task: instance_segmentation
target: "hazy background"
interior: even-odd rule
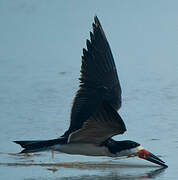
[[[44,0],[0,0],[0,143],[0,174],[3,179],[11,179],[15,177],[19,179],[78,179],[82,178],[95,179],[105,179],[153,178],[145,176],[156,168],[106,168],[75,169],[63,167],[58,167],[55,173],[46,170],[47,167],[38,167],[8,166],[7,163],[32,162],[50,162],[83,161],[87,162],[92,160],[102,163],[103,159],[96,159],[88,157],[59,154],[52,161],[50,153],[42,153],[41,156],[24,159],[20,156],[12,156],[7,153],[17,153],[21,148],[11,142],[15,140],[40,139],[48,139],[58,137],[68,128],[70,115],[70,108],[72,104],[72,100],[78,87],[78,79],[80,72],[82,50],[91,30],[94,15],[98,15],[112,49],[118,71],[123,93],[123,107],[119,111],[125,122],[128,130],[122,137],[118,136],[114,139],[131,139],[139,142],[147,149],[158,155],[170,166],[155,179],[177,179],[178,159],[177,155],[178,149],[178,115],[178,37],[178,1],[174,0],[120,0],[106,1],[98,0],[94,1],[84,0],[71,1],[57,0],[50,1]],[[136,163],[144,164],[143,160],[138,160]],[[129,163],[135,160],[129,159]]]

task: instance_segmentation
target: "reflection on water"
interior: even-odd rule
[[[44,163],[36,162],[32,159],[27,159],[31,156],[27,157],[26,161],[21,161],[21,156],[18,156],[21,162],[7,163],[0,163],[0,166],[8,167],[25,168],[29,169],[28,168],[32,169],[33,166],[38,172],[39,170],[39,176],[35,177],[26,178],[23,180],[45,180],[49,179],[54,180],[68,180],[66,179],[75,180],[84,180],[82,179],[88,180],[92,179],[101,180],[99,179],[108,180],[127,180],[146,179],[150,179],[158,177],[164,172],[165,168],[159,168],[153,165],[134,164],[119,162],[116,163],[111,161],[95,162],[74,162],[48,163]],[[60,173],[64,171],[66,172],[70,172],[70,173],[66,173],[62,175]],[[75,174],[71,173],[73,170],[76,172]],[[86,170],[89,173],[85,173]],[[49,176],[52,174],[54,176]],[[90,174],[93,173],[94,171],[94,174]]]
[[[73,177],[69,177],[69,179],[74,180],[80,180],[84,179],[89,180],[93,179],[102,180],[131,180],[153,178],[158,176],[164,171],[163,167],[162,169],[152,170],[154,171],[149,171],[146,173],[138,175],[137,173],[137,175],[133,175],[129,174],[122,175],[115,173],[110,173],[107,175],[103,176],[99,175],[87,176]],[[67,178],[63,177],[65,178],[59,178],[63,180],[68,179],[68,176]]]
[[[151,170],[152,171],[148,170],[147,172],[139,174],[121,174],[112,170],[107,174],[104,173],[102,176],[102,173],[98,175],[88,175],[76,176],[62,177],[48,178],[50,177],[44,178],[39,178],[37,179],[44,180],[50,179],[53,180],[69,180],[67,179],[74,180],[84,180],[82,179],[89,180],[94,180],[92,179],[99,180],[133,180],[144,179],[155,178],[162,174],[163,173],[165,169],[163,168],[159,168],[161,169]],[[23,180],[36,180],[36,178],[26,178]]]
[[[144,161],[139,163],[137,163],[137,158],[133,158],[132,161],[125,159],[124,161],[120,160],[110,159],[111,160],[105,159],[100,159],[89,161],[77,161],[73,158],[68,161],[64,161],[59,157],[62,157],[62,154],[58,154],[55,158],[50,160],[44,159],[47,155],[47,153],[27,154],[4,153],[0,153],[4,158],[4,162],[0,161],[0,168],[6,169],[8,174],[9,168],[13,171],[19,172],[20,176],[25,180],[56,180],[65,180],[69,179],[74,180],[80,180],[84,179],[88,180],[92,179],[101,180],[99,179],[108,180],[128,180],[145,179],[162,178],[162,175],[165,169],[150,163],[144,164]],[[33,174],[29,173],[33,170]],[[6,175],[1,177],[7,177]]]
[[[0,163],[0,166],[24,166],[26,167],[31,166],[48,167],[60,167],[78,169],[98,170],[111,169],[116,169],[121,168],[119,169],[128,168],[154,168],[158,166],[152,165],[145,165],[139,164],[115,163],[109,163],[106,161],[102,163],[92,162],[93,163],[81,162],[72,162],[54,163],[34,163],[34,160],[26,160],[25,162],[21,162],[7,163]]]

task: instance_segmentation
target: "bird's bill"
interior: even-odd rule
[[[163,161],[159,158],[153,154],[148,151],[144,149],[140,150],[138,153],[138,157],[149,161],[156,164],[160,165],[164,167],[168,167],[165,163],[164,161]]]

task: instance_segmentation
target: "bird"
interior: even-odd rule
[[[34,140],[14,141],[14,143],[18,144],[24,149],[19,153],[33,153],[43,151],[57,151],[63,153],[75,155],[74,154],[89,156],[99,156],[118,157],[122,158],[127,157],[138,157],[164,167],[168,167],[164,161],[163,161],[155,155],[148,151],[140,144],[134,141],[128,140],[117,141],[113,139],[113,136],[123,134],[126,130],[125,123],[117,111],[121,108],[122,100],[121,94],[122,92],[121,87],[116,67],[109,43],[99,20],[97,16],[94,16],[94,21],[92,24],[92,30],[90,33],[90,40],[86,39],[86,48],[83,48],[82,59],[79,81],[79,88],[74,97],[71,109],[70,120],[70,125],[66,132],[58,138],[47,140]]]

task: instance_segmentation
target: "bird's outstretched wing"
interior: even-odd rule
[[[86,121],[83,124],[81,128],[77,130],[70,134],[68,141],[70,143],[79,143],[77,142],[83,143],[100,144],[104,141],[113,136],[119,134],[123,134],[126,130],[126,129],[125,125],[122,119],[114,108],[113,108],[108,104],[104,102],[103,102],[102,106]]]
[[[101,105],[104,100],[109,104],[117,111],[121,106],[121,89],[114,61],[109,44],[107,40],[101,25],[97,17],[95,15],[93,26],[93,32],[90,32],[90,42],[88,39],[86,43],[88,49],[83,49],[82,63],[81,67],[80,86],[79,90],[78,90],[74,99],[71,111],[71,120],[69,129],[65,132],[64,136],[66,136],[73,132],[82,127],[82,125],[93,113],[97,111],[97,108]]]

